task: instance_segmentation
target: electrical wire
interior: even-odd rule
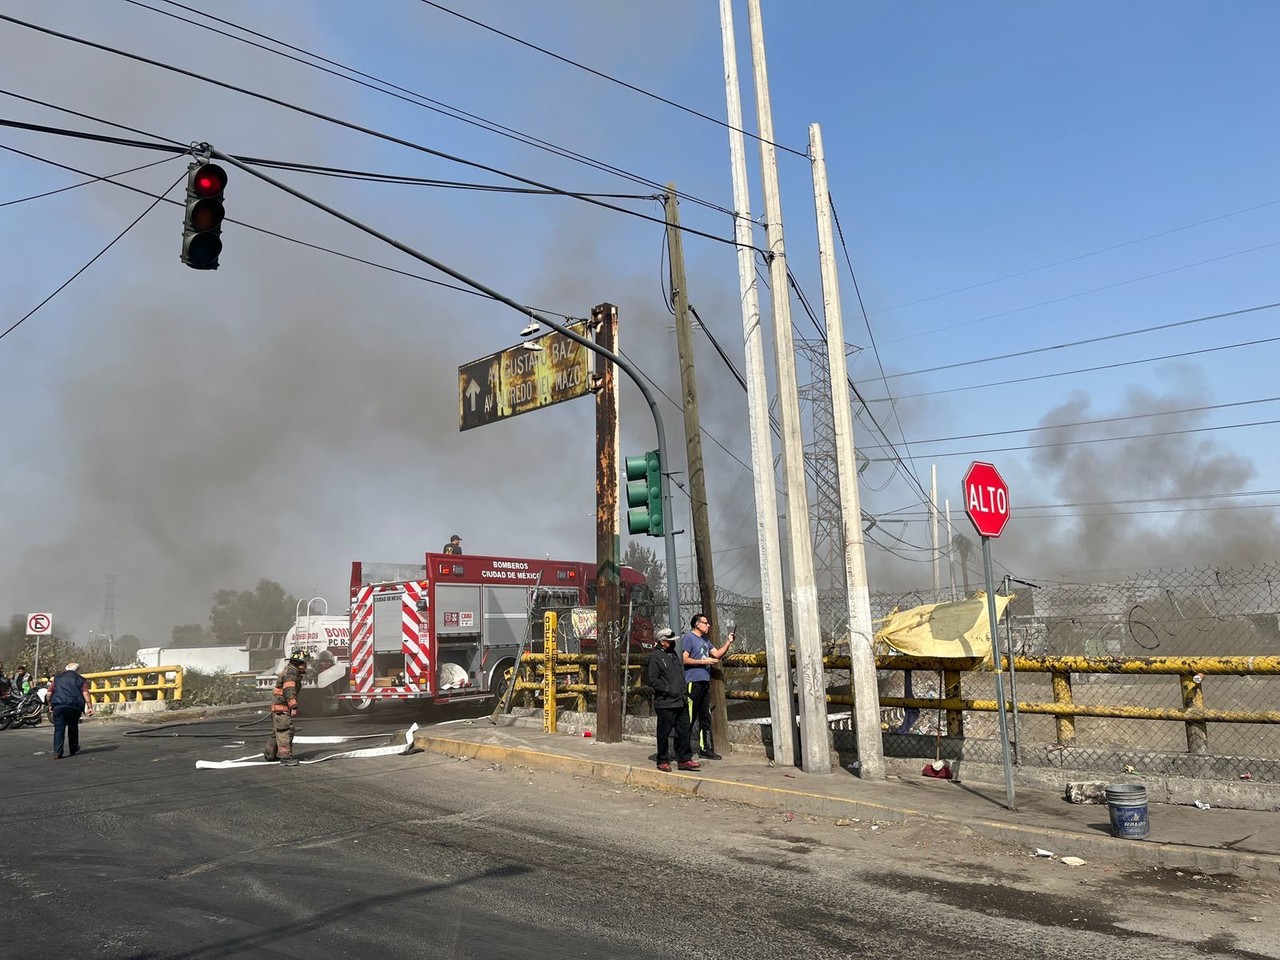
[[[1205,348],[1158,356],[1032,376],[962,386],[902,395],[898,399],[907,399],[1032,382],[1080,374],[1097,372],[1175,359],[1179,359],[1246,347],[1258,346],[1280,342],[1280,337],[1272,337]],[[874,398],[869,402],[883,402],[883,398]]]
[[[49,302],[83,273],[121,239],[149,213],[163,201],[168,192],[178,185],[187,176],[185,172],[162,194],[156,197],[152,203],[127,226],[65,281],[41,301],[26,314],[0,333],[0,340],[7,336]]]
[[[559,191],[393,174],[257,157],[240,157],[242,161],[255,166],[362,181],[521,195],[562,196]],[[162,151],[172,154],[187,154],[191,147],[134,140],[6,119],[0,119],[0,126],[121,146]],[[1,94],[52,109],[59,110],[96,122],[117,126],[109,121],[6,90],[0,90]],[[572,196],[641,200],[653,200],[654,194],[597,193],[573,191]]]
[[[170,161],[173,157],[166,157],[156,161],[127,169],[107,176],[94,177],[77,183],[36,194],[8,201],[0,202],[0,208],[48,197],[113,178],[123,176],[150,168]]]
[[[1045,270],[1079,261],[1180,232],[1263,209],[1280,203],[1280,198],[1230,212],[1115,244],[1085,253],[1071,256],[1008,274],[874,311],[877,315],[933,301]]]
[[[478,298],[489,299],[479,291],[367,259],[293,237],[234,218],[228,217],[222,223],[243,227],[252,231],[316,251],[325,253],[391,273]],[[0,150],[4,150],[103,182],[152,198],[157,195],[128,184],[118,182],[106,176],[98,176],[68,165],[15,148],[0,144]],[[575,318],[570,314],[542,307],[533,307],[540,312],[570,320]],[[182,202],[161,197],[166,203],[182,207]]]
[[[458,12],[432,0],[420,0],[422,3],[554,59],[637,93],[717,125],[727,130],[738,133],[802,158],[809,158],[807,153],[760,137],[717,118],[627,82],[509,33],[491,25]]]
[[[1171,410],[1061,423],[1042,424],[1032,427],[984,432],[975,434],[917,439],[913,442],[921,444],[980,439],[988,437],[1004,436],[1052,429],[1056,430],[1123,422],[1161,416],[1171,416],[1248,406],[1264,403],[1280,402],[1280,397],[1269,397],[1243,401],[1238,401]],[[878,449],[877,444],[865,445],[864,450]],[[1153,436],[1161,434],[1147,434]]]
[[[1233,317],[1280,307],[1280,301],[1239,309],[1126,331],[983,358],[963,361],[889,375],[887,379],[891,379],[937,372],[1011,359],[1019,358],[1081,346],[1090,345],[1156,332],[1170,330],[1218,319]]]
[[[182,22],[281,57],[448,117],[609,174],[657,189],[663,189],[658,182],[605,162],[458,108],[293,44],[173,0],[157,0],[300,54],[320,63],[314,63],[188,18],[150,6],[137,0],[124,0],[138,8]],[[677,193],[683,198],[721,213],[732,214],[731,210],[713,202],[691,194]],[[328,64],[354,76],[331,70],[320,64]]]
[[[253,98],[319,120],[441,159],[507,178],[527,186],[537,187],[605,209],[665,226],[665,220],[637,211],[632,211],[601,199],[581,196],[569,191],[476,161],[442,151],[293,103],[168,63],[32,23],[1,13],[0,20],[69,42],[145,64]],[[687,234],[736,247],[738,241],[682,225],[678,228]],[[761,253],[758,247],[748,246]]]

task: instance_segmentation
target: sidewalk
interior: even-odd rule
[[[627,740],[611,744],[572,734],[545,734],[536,720],[501,717],[496,723],[487,717],[418,730],[415,745],[426,751],[530,767],[609,782],[824,817],[902,822],[925,819],[942,824],[957,824],[1026,849],[1029,855],[1038,848],[1063,856],[1206,873],[1280,877],[1280,813],[1149,803],[1150,836],[1144,841],[1112,838],[1106,804],[1069,804],[1059,792],[1017,786],[1015,812],[1005,809],[1005,786],[936,780],[919,775],[892,776],[881,782],[863,781],[837,767],[832,774],[808,774],[796,768],[772,767],[762,750],[735,750],[720,761],[704,761],[701,772],[667,773],[656,770],[652,741]]]

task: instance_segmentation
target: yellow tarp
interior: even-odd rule
[[[980,590],[974,597],[961,601],[922,605],[903,611],[897,611],[877,622],[884,624],[875,632],[875,640],[885,642],[896,651],[906,655],[943,658],[981,658],[990,666],[992,653],[986,594]],[[1013,596],[996,595],[995,600],[998,621]]]

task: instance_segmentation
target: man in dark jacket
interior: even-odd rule
[[[306,668],[306,651],[294,650],[282,668],[273,691],[271,713],[273,734],[264,749],[264,758],[268,761],[278,761],[285,766],[297,766],[300,762],[291,754],[294,735],[293,719],[298,713],[298,695]]]
[[[49,702],[54,731],[54,759],[62,759],[64,755],[64,742],[72,757],[80,751],[78,724],[83,713],[92,714],[92,708],[88,700],[88,681],[78,673],[78,662],[73,661],[66,664],[66,668],[53,679]]]
[[[646,682],[654,691],[653,701],[657,725],[657,769],[667,772],[671,771],[670,736],[675,731],[678,765],[679,770],[700,770],[700,764],[693,760],[690,744],[690,723],[686,704],[687,694],[681,657],[674,649],[676,634],[671,628],[659,630],[656,638],[660,646],[650,656],[646,669]]]

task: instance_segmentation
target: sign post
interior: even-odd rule
[[[975,461],[970,466],[963,479],[963,490],[966,512],[981,538],[984,570],[986,596],[995,675],[999,730],[1008,810],[1016,810],[1002,667],[1002,657],[999,646],[996,607],[990,553],[990,540],[1000,536],[1010,517],[1008,486],[993,464]]]
[[[35,638],[35,655],[33,669],[33,676],[39,679],[39,658],[41,637],[51,635],[52,631],[52,618],[50,613],[45,612],[29,613],[27,620],[27,635]]]

